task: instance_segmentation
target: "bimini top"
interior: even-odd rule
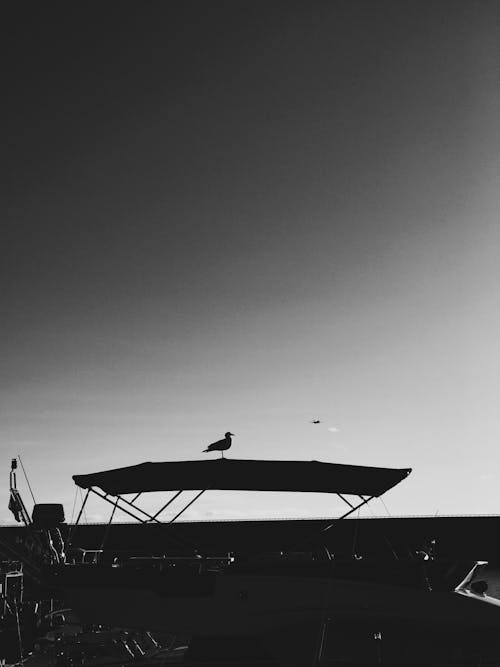
[[[74,475],[73,479],[78,486],[84,488],[99,487],[104,493],[116,496],[131,493],[206,489],[340,493],[376,497],[381,495],[408,476],[412,469],[396,469],[358,466],[308,461],[245,460],[221,458],[215,460],[144,463],[138,465],[83,475]]]

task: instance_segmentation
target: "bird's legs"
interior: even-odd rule
[[[224,454],[222,450],[221,453],[221,457],[224,458]]]

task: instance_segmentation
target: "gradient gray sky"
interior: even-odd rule
[[[230,455],[239,458],[306,459],[414,468],[413,475],[384,499],[392,514],[499,512],[500,280],[500,4],[495,1],[370,1],[288,2],[13,3],[4,7],[3,61],[10,63],[4,90],[0,425],[6,484],[0,492],[0,520],[9,522],[7,476],[10,457],[21,453],[38,501],[64,503],[70,515],[74,491],[71,475],[152,460],[197,459],[205,445],[230,430],[237,434]],[[332,502],[324,498],[275,499],[221,494],[216,503],[205,500],[190,516],[328,515]]]

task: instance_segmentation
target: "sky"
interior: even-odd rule
[[[229,457],[308,460],[413,469],[411,476],[361,515],[398,515],[499,513],[500,466],[500,261],[500,4],[491,0],[201,1],[5,3],[2,7],[4,80],[3,123],[0,368],[0,438],[5,485],[0,491],[0,524],[14,522],[7,508],[9,459],[20,454],[37,502],[64,502],[68,520],[74,512],[75,487],[70,476],[149,461],[215,458],[200,451],[228,430],[236,434]],[[192,519],[331,515],[334,502],[326,496],[213,493],[185,515]],[[107,520],[110,509],[89,505],[88,520]],[[21,473],[18,482],[28,507],[33,502]]]

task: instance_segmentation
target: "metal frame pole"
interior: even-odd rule
[[[108,499],[108,494],[102,494],[92,488],[92,492],[99,497],[114,506],[119,500],[127,502],[125,499],[120,496],[116,496],[117,500],[116,503]],[[135,519],[139,522],[144,524],[149,522],[145,520],[137,516],[131,512],[117,504],[118,509],[127,514]],[[132,503],[128,502],[128,504],[132,506],[134,509],[144,512],[139,508],[135,507]],[[149,517],[149,516],[145,511],[144,513]]]
[[[155,520],[158,524],[163,522],[153,518],[149,513],[137,506],[132,502],[139,496],[137,496],[131,501],[128,500],[119,495],[118,496],[122,502],[134,508],[134,510],[143,514],[148,517],[148,521],[143,521],[146,522]],[[125,512],[126,510],[119,506],[119,510],[120,509]]]
[[[155,520],[177,497],[179,497],[183,490],[180,490],[152,517],[151,521]]]
[[[355,506],[348,504],[352,507],[349,511],[339,517],[333,522],[326,527],[321,530],[320,533],[326,532],[328,530],[333,526],[334,526],[336,522],[341,520],[345,518],[353,513],[359,509],[364,505],[372,500],[375,497],[373,496],[365,499],[359,504]]]
[[[137,507],[122,497],[118,495],[117,498],[122,501],[132,506],[136,510],[138,510],[148,517],[148,519],[143,519],[118,504],[117,508],[133,518],[141,524],[147,524],[152,521],[159,526],[165,527],[172,522],[165,523],[153,517],[143,510]],[[177,538],[170,536],[170,540],[183,548],[196,549],[193,545],[187,543]],[[106,494],[99,493],[96,489],[92,488],[92,492],[112,505],[116,504],[108,498]],[[196,497],[190,504],[195,501]]]
[[[292,546],[288,551],[291,551],[299,547],[301,547],[309,543],[312,539],[325,533],[338,523],[341,520],[345,518],[355,512],[359,509],[364,505],[372,500],[376,496],[372,496],[365,498],[362,496],[357,496],[362,499],[362,502],[355,506],[345,499],[342,495],[337,493],[337,494],[351,509],[340,516],[328,525],[320,530],[311,535],[306,539]]]
[[[197,494],[176,516],[167,523],[169,524],[175,522],[175,520],[197,500],[204,492],[208,490],[208,486],[206,489],[204,489]]]
[[[101,553],[104,549],[105,543],[108,536],[111,524],[116,510],[118,505],[119,496],[117,496],[109,521],[106,527],[100,547],[100,551]],[[96,563],[97,561],[97,551],[94,557],[94,562]]]
[[[351,508],[355,506],[341,494],[339,493],[335,494],[340,498],[348,505],[349,505]]]
[[[77,519],[68,537],[67,543],[65,546],[66,551],[72,544],[72,542],[77,525],[78,525],[88,499],[91,488],[89,487],[78,514]]]

